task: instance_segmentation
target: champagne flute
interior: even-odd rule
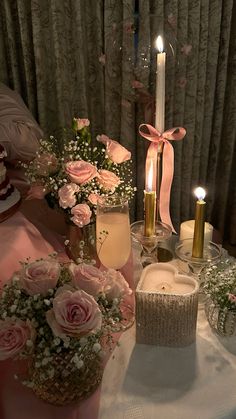
[[[131,252],[131,237],[128,202],[125,199],[116,195],[100,200],[97,206],[96,223],[96,243],[98,257],[104,267],[111,268],[118,270],[124,266],[128,260]],[[131,327],[134,321],[134,309],[133,294],[122,297],[120,304],[120,308],[123,318],[117,326],[117,331],[126,330]]]
[[[123,267],[127,262],[131,252],[131,238],[129,214],[128,201],[118,195],[108,197],[100,200],[97,205],[96,224],[96,244],[98,257],[103,265],[107,268],[119,269]]]

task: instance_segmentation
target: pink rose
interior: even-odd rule
[[[68,174],[71,181],[77,184],[84,184],[90,181],[95,177],[97,176],[97,168],[93,165],[92,164],[82,160],[78,161],[71,161],[66,164],[66,173]]]
[[[129,285],[122,274],[120,272],[113,269],[108,269],[102,273],[105,275],[104,293],[105,293],[108,300],[112,300],[115,298],[119,298],[132,294],[132,290],[129,287]]]
[[[32,184],[27,194],[26,200],[35,199],[43,199],[45,196],[47,192],[43,185],[36,184]]]
[[[92,265],[88,265],[83,263],[79,265],[73,263],[69,266],[69,270],[71,274],[73,286],[80,288],[89,294],[94,296],[94,297],[98,295],[98,293],[103,291],[104,284],[105,278],[102,271]]]
[[[74,216],[70,218],[76,226],[82,227],[90,223],[90,218],[91,220],[92,213],[88,205],[86,204],[78,204],[71,209],[71,214]]]
[[[42,176],[47,176],[56,172],[58,167],[58,161],[54,154],[45,153],[44,154],[37,156],[34,161],[34,164],[38,174]]]
[[[82,290],[68,289],[68,285],[63,287],[59,288],[53,301],[53,308],[46,313],[47,321],[55,336],[63,337],[65,335],[78,337],[90,333],[95,333],[101,329],[102,321],[102,314],[97,303],[93,297]]]
[[[30,295],[40,294],[44,296],[46,295],[49,289],[53,289],[56,285],[60,274],[60,265],[57,261],[53,260],[40,260],[31,263],[24,267],[19,273],[20,283],[22,288]]]
[[[130,160],[131,156],[131,153],[124,147],[116,141],[115,141],[111,139],[105,135],[99,135],[101,136],[97,136],[97,140],[102,143],[106,146],[106,152],[109,158],[115,163],[119,164],[125,161]]]
[[[27,340],[34,341],[36,333],[30,322],[28,320],[25,322],[19,319],[15,320],[9,318],[3,321],[0,321],[0,361],[8,359],[13,357],[20,353],[25,346]]]
[[[59,200],[59,205],[63,208],[73,207],[76,203],[76,200],[75,193],[79,191],[79,186],[74,183],[69,183],[71,184],[66,184],[59,189],[58,194],[60,199]]]
[[[88,199],[92,205],[97,205],[99,198],[100,200],[100,196],[99,194],[91,193],[88,197]]]
[[[112,190],[116,188],[120,183],[120,181],[119,177],[112,172],[104,169],[99,171],[99,174],[97,178],[98,182],[104,189],[108,190]]]
[[[80,130],[90,125],[90,121],[87,119],[74,118],[75,123],[76,121],[76,126],[77,130]]]

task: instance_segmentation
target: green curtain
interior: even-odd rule
[[[104,133],[119,141],[133,152],[134,181],[139,189],[132,209],[133,217],[140,219],[143,215],[144,170],[147,142],[138,136],[138,127],[141,122],[153,122],[155,89],[155,57],[152,44],[156,32],[163,31],[167,48],[166,103],[166,128],[183,125],[187,130],[186,138],[174,145],[175,153],[175,174],[172,188],[171,205],[172,218],[177,229],[181,221],[194,217],[194,205],[193,188],[199,184],[207,188],[207,218],[220,231],[229,237],[232,243],[236,243],[236,185],[235,180],[236,164],[235,138],[236,126],[236,74],[235,70],[236,56],[235,16],[236,10],[232,0],[138,0],[139,9],[136,17],[134,0],[0,0],[0,80],[19,92],[46,133],[52,133],[64,125],[69,125],[73,116],[88,117],[91,121],[93,134]]]
[[[166,128],[177,126],[185,126],[187,134],[184,140],[174,145],[175,151],[175,173],[172,189],[171,210],[174,223],[177,227],[181,221],[194,218],[194,211],[195,199],[192,192],[197,185],[205,187],[207,191],[207,219],[223,234],[229,237],[232,243],[236,243],[235,213],[236,203],[236,195],[235,180],[236,176],[235,153],[236,109],[236,97],[235,93],[236,85],[235,60],[236,48],[235,23],[236,7],[232,0],[140,0],[140,16],[144,23],[142,37],[146,37],[146,45],[150,42],[157,25],[150,25],[151,14],[162,23],[163,29],[166,37],[171,27],[175,41],[175,59],[171,60],[171,53],[167,62],[166,103]],[[152,70],[150,70],[149,81],[152,76]]]
[[[65,0],[0,0],[1,6],[1,40],[4,48],[0,57],[1,69],[1,80],[15,89],[22,95],[32,112],[37,118],[45,133],[52,133],[60,127],[70,124],[72,115],[89,116],[93,123],[93,130],[99,130],[103,127],[104,89],[104,71],[99,59],[103,49],[103,1],[97,0]]]

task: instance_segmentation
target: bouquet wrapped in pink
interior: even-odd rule
[[[76,265],[72,262],[65,264],[59,263],[53,255],[46,259],[22,264],[22,269],[14,274],[9,284],[5,284],[0,300],[0,360],[4,361],[10,358],[27,360],[28,370],[23,383],[31,388],[41,398],[51,403],[61,405],[80,400],[86,397],[93,392],[101,381],[103,370],[103,359],[112,337],[112,332],[121,329],[123,317],[121,306],[123,299],[129,296],[132,292],[123,276],[112,269],[102,271],[91,265],[82,264]]]

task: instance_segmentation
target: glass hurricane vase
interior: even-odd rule
[[[214,332],[223,337],[228,337],[236,335],[236,310],[226,308],[222,308],[217,304],[210,298],[207,298],[205,305],[205,311],[207,319],[210,325]]]
[[[66,252],[70,259],[74,260],[75,263],[85,262],[90,263],[97,264],[96,239],[96,226],[95,222],[87,225],[81,228],[72,223],[67,224],[67,231],[65,244]]]

